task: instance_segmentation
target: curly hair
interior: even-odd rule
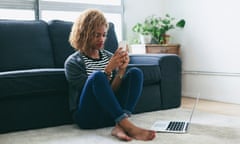
[[[108,30],[108,23],[104,15],[100,10],[94,9],[88,9],[84,11],[83,11],[73,24],[71,32],[69,37],[69,41],[72,47],[83,52],[84,53],[88,53],[89,49],[88,48],[89,43],[94,37],[95,30],[100,26],[101,26],[105,25]]]

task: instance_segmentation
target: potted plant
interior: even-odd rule
[[[152,37],[151,33],[150,32],[152,28],[152,24],[149,23],[148,19],[147,19],[142,23],[138,23],[135,25],[134,26],[132,30],[135,32],[137,32],[139,34],[140,42],[143,43],[151,43]]]
[[[152,43],[164,44],[167,43],[167,38],[170,36],[166,34],[169,30],[177,28],[184,28],[185,24],[185,20],[183,19],[176,21],[176,19],[168,14],[167,13],[164,17],[160,17],[153,15],[146,18],[143,23],[138,23],[133,26],[132,30],[137,33],[141,35],[147,35],[152,37]]]

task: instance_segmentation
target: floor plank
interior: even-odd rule
[[[220,114],[228,115],[239,116],[240,118],[240,105],[236,104],[225,103],[221,102],[211,101],[209,100],[199,99],[199,101],[197,105],[197,109],[203,111],[212,112]],[[192,108],[195,101],[195,99],[194,98],[186,97],[182,97],[182,107],[185,108]]]

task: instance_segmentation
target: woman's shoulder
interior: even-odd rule
[[[65,66],[66,64],[75,63],[83,63],[82,56],[81,52],[77,51],[75,52],[68,56],[68,57],[65,62]]]
[[[79,60],[81,60],[82,55],[79,51],[75,51],[75,52],[68,56],[67,61],[73,61],[81,59]]]

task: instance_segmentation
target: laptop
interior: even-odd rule
[[[154,123],[151,128],[151,130],[153,130],[157,132],[174,133],[180,133],[178,134],[183,133],[181,134],[186,133],[187,133],[188,129],[189,129],[189,125],[191,124],[192,117],[195,110],[197,104],[199,100],[199,95],[200,97],[199,93],[197,96],[191,112],[189,120],[184,121],[182,120],[159,120]]]

